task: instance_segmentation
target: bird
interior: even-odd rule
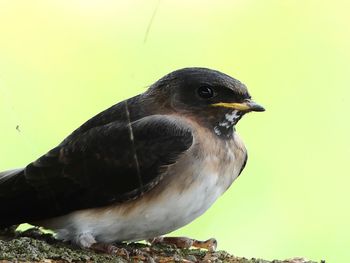
[[[57,146],[23,168],[0,172],[0,229],[23,223],[54,230],[58,239],[71,242],[82,248],[111,251],[114,242],[127,242],[147,240],[181,243],[203,246],[203,242],[182,238],[161,237],[191,222],[205,212],[230,186],[241,173],[247,163],[247,151],[236,131],[236,124],[247,113],[255,111],[260,112],[265,110],[262,106],[253,101],[245,85],[239,81],[220,71],[199,67],[189,67],[176,70],[159,79],[144,92],[114,105],[91,118],[74,131]]]

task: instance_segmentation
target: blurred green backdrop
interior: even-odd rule
[[[267,108],[264,114],[252,114],[244,118],[237,127],[249,150],[249,162],[243,174],[226,194],[203,216],[188,226],[174,233],[203,239],[217,237],[220,248],[245,257],[282,258],[305,256],[316,260],[325,259],[329,262],[350,262],[349,192],[350,178],[349,106],[350,86],[350,2],[345,0],[305,1],[290,0],[180,1],[163,0],[159,1],[65,0],[26,1],[0,0],[0,170],[23,166],[57,144],[74,129],[93,115],[119,101],[144,91],[147,86],[170,71],[186,66],[205,66],[223,71],[246,83],[255,99]]]

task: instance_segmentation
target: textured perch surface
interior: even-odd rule
[[[0,240],[0,263],[15,262],[41,262],[52,263],[57,262],[61,263],[68,262],[136,262],[162,263],[171,262],[185,262],[189,263],[194,262],[222,262],[243,263],[318,263],[300,258],[296,258],[287,260],[278,260],[270,261],[259,259],[248,259],[231,255],[224,251],[220,251],[211,253],[207,251],[195,249],[178,249],[172,246],[164,245],[155,245],[151,246],[139,243],[121,244],[116,245],[129,251],[129,258],[113,256],[104,254],[98,254],[87,250],[83,250],[73,247],[69,244],[60,242],[56,240],[49,234],[40,234],[37,232],[28,232],[19,234],[17,233],[15,237],[6,238],[6,240]],[[319,263],[325,263],[323,260]]]

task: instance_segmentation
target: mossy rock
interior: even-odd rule
[[[4,240],[0,240],[0,262],[43,262],[47,263],[54,262],[101,262],[106,263],[113,262],[117,263],[132,262],[147,262],[151,263],[156,262],[164,263],[169,262],[185,262],[189,263],[194,262],[220,262],[243,263],[317,263],[312,261],[308,261],[303,259],[279,260],[270,261],[259,259],[248,259],[240,257],[236,257],[224,251],[210,252],[197,249],[179,249],[173,246],[167,245],[155,245],[151,246],[141,243],[117,244],[117,246],[126,249],[129,253],[129,258],[104,254],[99,254],[89,250],[83,250],[66,243],[58,241],[50,234],[44,234],[37,231],[31,231],[20,233],[16,232],[12,237],[7,236]]]

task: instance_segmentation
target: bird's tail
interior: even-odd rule
[[[18,180],[18,178],[22,177],[24,173],[24,168],[15,169],[1,172],[0,173],[0,230],[4,228],[8,227],[17,223],[11,215],[15,209],[19,209],[21,208],[16,208],[16,204],[12,205],[11,201],[16,199],[17,192],[14,186]],[[0,234],[1,236],[1,231]]]
[[[23,168],[19,168],[17,169],[9,170],[1,172],[0,173],[0,184],[4,183],[6,181],[14,176],[15,176],[23,172],[24,169]]]

